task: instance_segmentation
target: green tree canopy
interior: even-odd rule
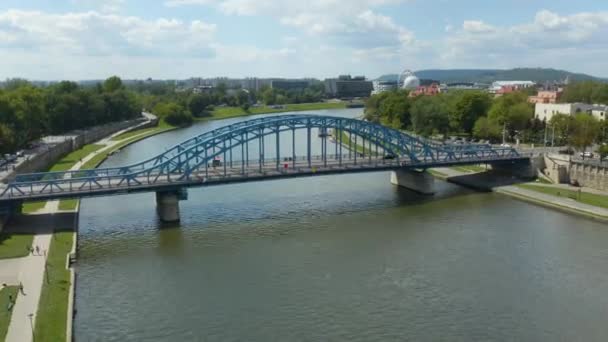
[[[572,132],[570,136],[570,143],[575,147],[580,150],[584,150],[588,147],[592,145],[596,139],[599,133],[599,123],[597,119],[590,115],[586,113],[580,113],[575,116],[573,121],[574,125]]]
[[[113,92],[119,90],[123,88],[123,84],[121,79],[117,76],[113,76],[107,79],[106,79],[103,85],[103,90],[106,92]]]
[[[487,94],[479,92],[466,92],[455,95],[452,101],[449,120],[451,127],[456,130],[461,130],[466,133],[471,134],[475,123],[480,117],[486,116],[491,104],[491,100]]]
[[[440,96],[421,96],[414,101],[410,108],[412,127],[415,132],[424,136],[429,136],[433,134],[446,134],[449,129],[449,121],[447,104],[444,98]]]

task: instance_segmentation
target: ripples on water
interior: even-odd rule
[[[153,193],[83,200],[80,225],[77,295],[76,339],[80,341],[468,341],[488,340],[539,341],[606,341],[608,309],[608,232],[606,225],[525,204],[492,194],[479,194],[438,181],[438,195],[426,198],[390,186],[387,172],[319,177],[191,189],[188,201],[181,202],[182,218],[181,228],[161,227],[155,214]]]

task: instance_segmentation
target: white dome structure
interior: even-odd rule
[[[410,90],[418,88],[420,85],[420,80],[414,73],[409,70],[405,70],[401,75],[400,79],[404,80],[403,81],[400,88]]]

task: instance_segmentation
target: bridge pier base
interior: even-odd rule
[[[174,191],[164,191],[162,192],[156,192],[156,196],[157,212],[159,217],[162,222],[171,223],[180,221],[180,215],[179,204],[180,196],[178,192]]]
[[[391,172],[391,183],[398,186],[406,188],[415,192],[425,195],[432,195],[435,193],[434,188],[434,177],[430,174],[424,171],[406,170],[397,170]]]

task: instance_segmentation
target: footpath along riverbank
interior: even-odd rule
[[[5,341],[72,341],[72,320],[74,313],[74,292],[76,277],[71,264],[76,258],[79,200],[52,201],[28,203],[24,206],[22,220],[12,223],[14,227],[3,233],[11,240],[19,229],[18,225],[28,226],[28,239],[22,246],[23,250],[35,247],[41,252],[31,253],[27,252],[17,258],[0,260],[0,281],[16,285],[21,283],[27,292],[16,298]],[[120,131],[70,153],[51,167],[52,171],[75,170],[95,168],[108,158],[114,152],[143,139],[178,128],[168,125],[161,121],[157,127],[138,129],[134,126]],[[280,109],[266,108],[244,113],[228,112],[215,113],[210,117],[199,119],[199,121],[215,120],[233,117],[318,109],[345,108],[344,104],[306,104],[304,105],[291,105]]]
[[[6,334],[6,341],[71,341],[75,271],[70,266],[70,260],[76,252],[78,216],[78,201],[73,200],[47,202],[25,206],[27,214],[15,219],[3,234],[2,241],[25,241],[15,258],[0,260],[0,282],[12,285],[22,284],[24,291],[18,294],[11,308],[11,315]],[[71,153],[55,165],[65,169],[66,164],[72,165],[66,169],[73,170],[95,167],[101,163],[113,152],[142,139],[171,130],[176,128],[165,124],[160,124],[156,127],[133,131],[137,126],[127,128]],[[81,157],[87,151],[93,151]],[[27,235],[29,239],[20,237]]]
[[[515,181],[511,178],[501,178],[494,174],[489,174],[477,168],[472,168],[469,172],[452,168],[435,168],[430,171],[435,177],[452,183],[485,191],[491,191],[531,203],[570,213],[608,222],[608,193],[596,190],[575,188],[564,185],[539,184],[535,182],[524,183]],[[566,196],[571,192],[585,194],[593,194],[597,199],[594,205],[582,202],[575,196]],[[545,187],[561,189],[563,193],[559,196],[554,195],[542,191]],[[603,207],[597,204],[605,204]],[[560,194],[559,190],[556,194]]]

